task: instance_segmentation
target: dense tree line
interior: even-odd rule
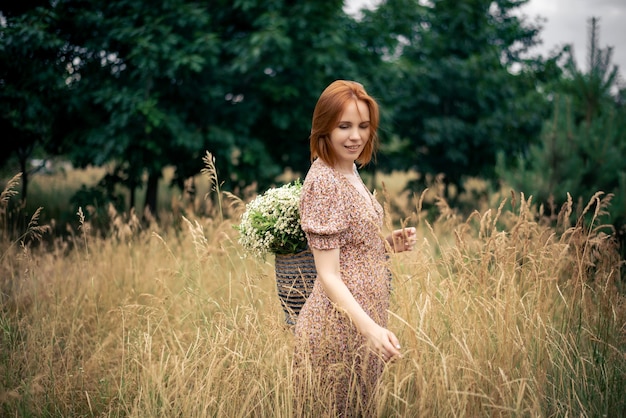
[[[530,56],[527,51],[540,41],[541,26],[516,13],[527,0],[432,0],[428,6],[417,0],[387,0],[358,19],[345,13],[342,1],[288,0],[171,0],[153,3],[136,0],[29,0],[0,5],[3,18],[0,35],[0,126],[3,136],[0,164],[17,160],[24,175],[24,193],[26,197],[28,161],[35,156],[64,156],[76,166],[113,164],[105,184],[124,184],[131,192],[131,205],[135,206],[134,190],[146,186],[146,207],[156,210],[157,183],[165,166],[176,166],[176,183],[200,171],[205,150],[215,153],[217,168],[228,189],[257,182],[260,188],[270,186],[287,167],[303,174],[308,166],[308,135],[312,110],[320,91],[331,81],[341,78],[360,80],[381,103],[383,149],[375,168],[382,171],[414,169],[422,173],[444,174],[447,182],[461,187],[465,176],[479,176],[495,182],[502,171],[518,170],[518,162],[541,150],[547,122],[553,113],[556,92],[577,99],[573,112],[582,112],[586,124],[610,107],[615,111],[612,121],[624,116],[624,105],[608,88],[600,88],[598,101],[590,104],[582,90],[594,72],[573,71],[566,49],[550,57]],[[624,166],[616,163],[617,178],[624,175]],[[616,78],[602,80],[614,88]],[[603,63],[610,70],[610,53]]]

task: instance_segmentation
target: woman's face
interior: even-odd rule
[[[336,157],[337,168],[341,168],[351,171],[354,161],[357,160],[370,137],[370,118],[369,109],[366,103],[362,101],[352,100],[347,103],[337,125],[330,133],[330,140],[332,148]]]

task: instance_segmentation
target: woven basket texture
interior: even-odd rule
[[[309,248],[296,254],[276,255],[275,260],[275,270],[278,296],[285,315],[285,320],[288,325],[294,325],[300,311],[311,291],[317,274],[312,253]]]

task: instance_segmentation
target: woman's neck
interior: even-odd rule
[[[350,163],[349,165],[347,164],[335,164],[334,169],[342,174],[347,175],[353,175],[354,173],[354,163]]]

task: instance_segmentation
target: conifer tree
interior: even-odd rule
[[[553,100],[553,115],[544,123],[540,143],[530,147],[526,155],[520,155],[516,164],[507,167],[502,154],[498,157],[497,172],[502,180],[514,190],[533,196],[537,203],[559,207],[568,199],[568,194],[575,200],[585,204],[598,192],[614,195],[608,211],[609,219],[605,220],[612,224],[624,250],[625,246],[624,237],[626,230],[626,134],[626,107],[621,99],[618,70],[617,66],[611,66],[612,49],[598,47],[598,21],[593,17],[590,21],[590,31],[588,53],[588,68],[585,73],[578,68],[574,59],[570,58],[566,66],[566,77],[558,84]]]

